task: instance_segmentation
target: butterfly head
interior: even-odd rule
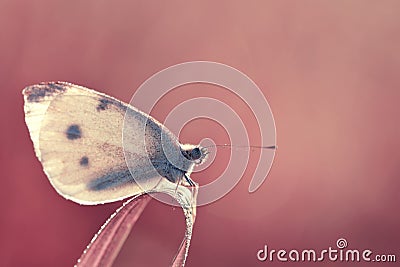
[[[184,157],[189,160],[195,163],[196,164],[200,164],[207,158],[207,154],[209,153],[207,149],[203,147],[191,145],[183,145],[181,150]]]

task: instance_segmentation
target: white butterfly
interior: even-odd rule
[[[50,82],[29,86],[23,90],[25,118],[36,153],[51,183],[60,195],[77,203],[89,205],[111,202],[154,190],[161,181],[171,183],[177,186],[182,183],[193,187],[194,183],[189,176],[194,166],[201,163],[207,155],[207,150],[199,146],[180,144],[176,136],[160,123],[150,116],[125,103],[104,94],[79,86],[63,82]]]

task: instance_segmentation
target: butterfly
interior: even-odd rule
[[[151,116],[140,111],[134,107],[102,93],[80,86],[64,82],[46,82],[26,87],[23,91],[25,119],[33,144],[35,152],[51,184],[59,194],[65,198],[84,205],[92,205],[112,202],[147,192],[160,190],[159,186],[161,182],[176,185],[194,186],[195,182],[189,177],[195,165],[200,164],[206,159],[208,153],[206,148],[197,145],[181,144],[176,136],[163,125]]]

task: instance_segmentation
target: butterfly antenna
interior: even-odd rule
[[[227,147],[244,148],[254,148],[267,149],[271,149],[276,150],[277,148],[277,146],[276,145],[266,146],[255,146],[251,145],[249,146],[239,145],[225,144],[222,144],[218,145],[213,145],[207,146],[204,148],[215,147]]]

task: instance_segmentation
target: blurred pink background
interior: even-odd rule
[[[81,206],[60,197],[51,186],[34,154],[33,147],[24,122],[22,90],[25,86],[43,81],[67,81],[93,88],[128,102],[134,90],[152,74],[174,64],[196,60],[216,61],[235,67],[248,75],[263,91],[274,113],[279,148],[269,176],[259,190],[250,195],[247,190],[259,155],[252,152],[250,164],[239,184],[227,196],[212,204],[199,208],[187,266],[309,266],[313,263],[258,262],[256,254],[265,244],[274,249],[324,249],[334,245],[339,237],[347,238],[350,248],[369,249],[378,254],[399,254],[400,146],[399,102],[400,98],[400,1],[250,1],[202,1],[198,3],[183,1],[160,1],[154,4],[143,1],[44,1],[0,0],[0,92],[2,101],[0,117],[3,127],[0,158],[3,183],[1,187],[0,262],[1,266],[73,266],[92,237],[107,218],[121,203],[93,206]],[[114,266],[167,266],[176,252],[185,231],[182,211],[153,200],[147,207],[117,259]],[[214,96],[231,105],[245,119],[253,145],[258,141],[250,111],[241,101],[217,87],[206,85],[191,85],[175,90],[159,103],[153,115],[160,120],[178,103],[199,95]],[[226,142],[226,133],[215,124],[199,120],[187,125],[181,136],[183,142],[195,143],[211,135],[217,142]],[[227,162],[226,158],[219,156],[214,164],[204,172],[193,175],[193,179],[202,183],[211,181],[222,172]],[[364,266],[365,263],[330,262],[326,260],[317,266]]]

